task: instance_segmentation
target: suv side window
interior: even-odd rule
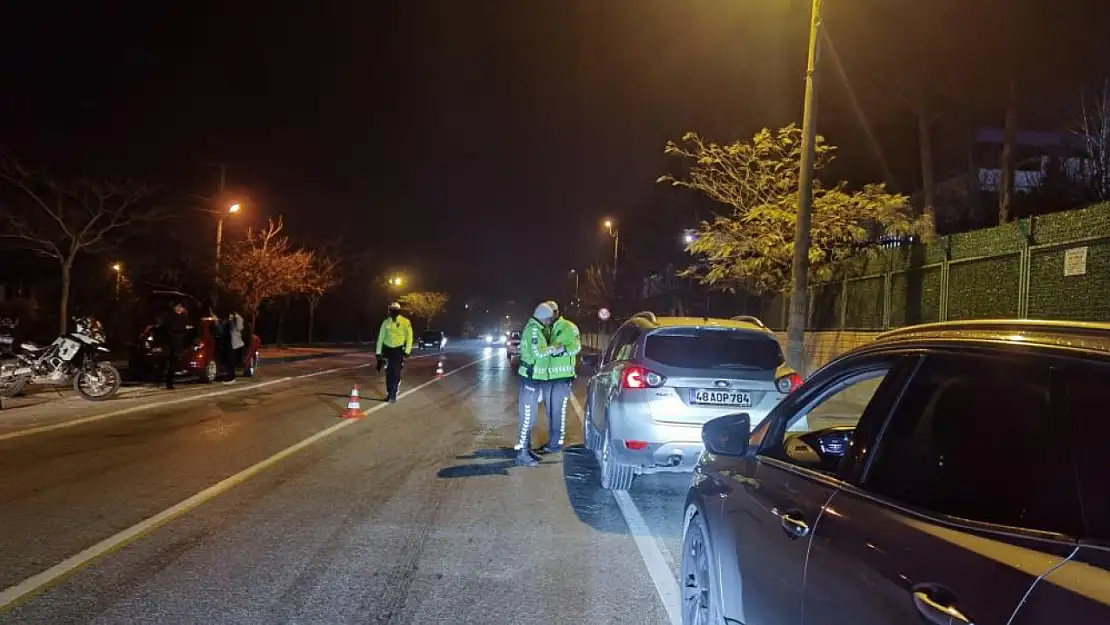
[[[1078,530],[1078,496],[1070,452],[1064,444],[1063,410],[1054,409],[1050,357],[990,356],[967,353],[929,355],[907,386],[901,400],[881,434],[862,484],[866,490],[922,510],[980,522],[1072,534]]]
[[[884,358],[851,366],[829,379],[819,382],[817,387],[803,388],[804,395],[783,404],[784,413],[765,433],[769,437],[760,448],[762,454],[796,465],[835,474],[844,457],[848,455],[855,429],[873,401],[880,386],[895,365],[895,360]]]
[[[610,363],[614,360],[614,356],[618,351],[623,343],[626,342],[631,325],[626,325],[619,328],[613,335],[605,351],[603,365]]]
[[[1074,423],[1075,431],[1071,438],[1075,441],[1076,460],[1085,531],[1083,536],[1110,542],[1110,499],[1107,495],[1107,480],[1110,475],[1110,454],[1106,450],[1106,443],[1110,438],[1110,421],[1106,416],[1107,393],[1105,385],[1110,381],[1110,366],[1093,364],[1066,370],[1066,408]]]
[[[628,360],[631,356],[634,345],[641,333],[638,327],[633,323],[629,323],[621,328],[614,337],[608,349],[605,364],[612,363],[610,362]]]
[[[643,334],[638,326],[631,325],[625,341],[623,341],[616,354],[613,360],[624,361],[631,359],[637,342]]]

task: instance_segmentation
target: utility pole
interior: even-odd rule
[[[613,281],[614,289],[616,284],[618,258],[619,254],[619,230],[613,220],[607,218],[603,223],[603,224],[614,241],[613,254]]]
[[[218,219],[217,223],[215,257],[215,267],[218,272],[220,263],[223,231],[223,211],[217,210]],[[208,164],[209,167],[217,167],[220,173],[218,190],[216,196],[216,203],[221,202],[224,196],[226,188],[226,173],[228,165],[225,163]]]
[[[816,143],[816,115],[817,109],[816,72],[818,57],[819,34],[821,26],[821,0],[813,0],[812,4],[806,75],[805,96],[803,118],[802,150],[799,177],[798,213],[796,222],[794,255],[792,267],[792,289],[788,327],[787,356],[789,365],[799,372],[804,370],[804,344],[808,305],[807,296],[810,240]]]

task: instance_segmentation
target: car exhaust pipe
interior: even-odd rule
[[[679,453],[675,453],[668,457],[667,461],[662,465],[665,467],[676,467],[680,465],[682,461],[682,455]]]

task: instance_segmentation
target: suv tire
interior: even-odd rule
[[[600,476],[601,485],[604,489],[618,491],[625,491],[629,490],[635,478],[635,474],[631,466],[622,464],[615,460],[612,453],[612,439],[608,427],[607,419],[606,430],[602,438],[599,456],[599,462],[601,467]]]

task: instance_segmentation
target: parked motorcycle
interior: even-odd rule
[[[61,336],[48,346],[40,347],[30,343],[22,343],[17,350],[12,352],[14,358],[0,362],[0,396],[11,397],[18,394],[29,383],[55,387],[71,385],[85,399],[97,401],[112,397],[119,390],[122,380],[119,371],[109,362],[102,360],[110,351],[105,347],[106,337],[100,322],[91,317],[74,318],[74,330],[66,336]]]

